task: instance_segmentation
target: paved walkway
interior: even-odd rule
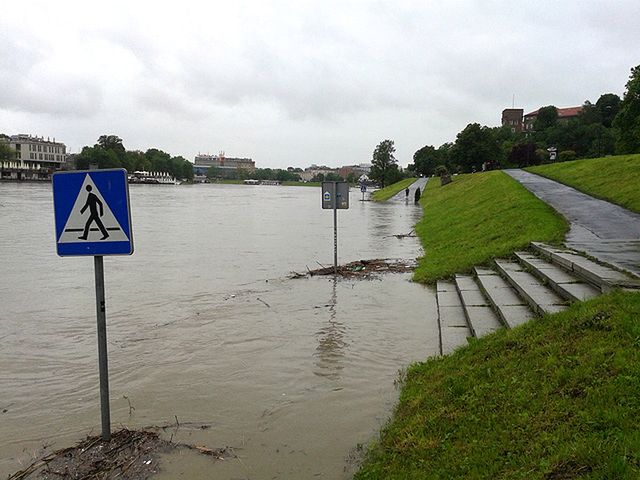
[[[518,169],[504,171],[541,199],[553,207],[570,222],[570,230],[566,238],[566,245],[577,250],[581,250],[594,257],[632,272],[640,276],[640,215],[608,202],[597,199],[555,181]]]
[[[408,198],[406,195],[405,190],[400,191],[399,193],[392,197],[389,201],[400,201],[404,202],[406,201],[412,203],[414,202],[414,197],[416,188],[420,188],[421,194],[423,194],[427,182],[429,178],[418,178],[414,183],[409,186],[410,192]]]

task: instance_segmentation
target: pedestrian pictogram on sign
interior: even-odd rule
[[[129,254],[133,253],[133,246],[129,207],[127,178],[125,169],[104,170],[54,173],[53,178],[54,206],[56,221],[56,241],[58,254],[62,256],[71,255],[100,255]]]

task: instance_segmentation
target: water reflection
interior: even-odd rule
[[[337,278],[335,277],[331,280],[332,284],[330,302],[325,306],[328,307],[329,317],[328,322],[320,328],[316,334],[318,342],[314,356],[315,360],[314,365],[315,365],[314,374],[334,380],[339,380],[341,372],[343,368],[344,351],[348,344],[345,340],[346,326],[341,322],[336,320],[337,300]]]

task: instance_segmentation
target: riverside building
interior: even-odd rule
[[[217,155],[199,154],[195,156],[195,160],[194,171],[199,170],[197,173],[206,173],[207,168],[214,167],[219,169],[222,175],[229,172],[234,172],[238,170],[244,170],[251,173],[255,171],[255,162],[249,158],[244,158],[226,157],[223,151]],[[204,172],[200,172],[201,169]]]
[[[66,162],[67,158],[66,145],[53,139],[23,134],[8,136],[0,136],[0,142],[8,143],[9,147],[15,152],[15,158],[0,160],[0,178],[14,180],[50,180],[51,175],[54,171],[62,169]]]

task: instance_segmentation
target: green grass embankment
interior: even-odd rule
[[[633,211],[640,213],[640,154],[580,160],[530,167],[526,170],[560,182],[573,187],[583,192],[598,198],[604,199]]]
[[[412,184],[418,179],[416,178],[407,178],[372,193],[371,198],[372,200],[381,202],[390,199],[398,193],[404,190]]]
[[[354,480],[392,479],[623,479],[640,478],[640,293],[615,292],[574,306],[565,312],[530,322],[516,329],[499,331],[445,357],[433,358],[409,368],[393,421],[382,431],[379,443],[370,448],[364,464]]]
[[[466,271],[477,265],[481,265],[498,256],[510,255],[513,251],[527,247],[530,241],[561,242],[568,228],[566,221],[550,207],[537,198],[509,176],[499,171],[454,176],[454,182],[441,188],[439,178],[431,178],[428,183],[421,199],[425,214],[416,227],[416,231],[420,238],[425,252],[414,274],[414,280],[423,283],[432,283],[437,279]]]

